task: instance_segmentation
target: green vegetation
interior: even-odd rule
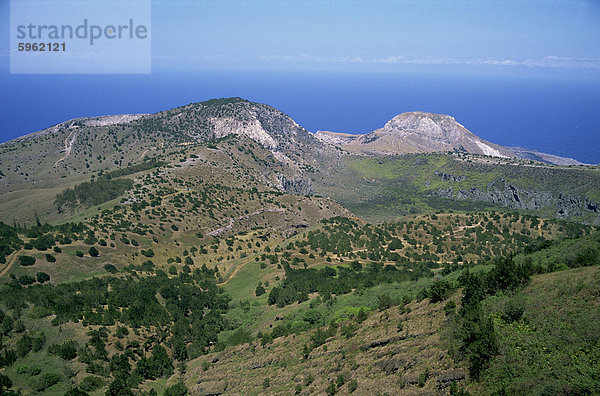
[[[167,162],[154,160],[149,160],[136,165],[129,166],[127,167],[109,172],[104,175],[107,179],[112,179],[136,173],[145,171],[164,166]]]
[[[57,195],[54,202],[59,210],[76,208],[80,206],[87,207],[95,206],[114,199],[133,187],[133,181],[129,179],[99,179],[88,182],[81,183],[71,189],[67,189]]]
[[[451,154],[413,154],[372,158],[366,157],[351,157],[346,162],[347,168],[335,176],[345,188],[327,188],[328,194],[358,215],[373,221],[388,221],[399,216],[436,210],[487,210],[507,206],[512,208],[531,207],[536,215],[555,218],[560,211],[557,204],[560,194],[577,197],[580,202],[570,216],[580,221],[593,222],[597,217],[598,212],[593,203],[600,201],[600,175],[596,169],[548,166],[539,164],[525,166],[517,161],[488,160],[459,153]],[[521,200],[530,198],[533,192],[545,196],[550,193],[553,199],[525,206]],[[520,199],[515,201],[509,194],[503,199],[497,198],[505,193],[505,182],[521,190]],[[492,193],[487,200],[468,198],[470,189]],[[592,210],[588,210],[583,202],[590,199]]]
[[[22,246],[23,242],[19,237],[14,227],[8,226],[0,221],[0,264],[6,263],[6,256],[17,250]]]
[[[109,389],[110,394],[125,394],[145,380],[171,376],[173,372],[173,359],[181,361],[206,353],[211,343],[217,341],[217,334],[228,326],[222,315],[228,310],[228,299],[221,295],[215,284],[214,271],[204,268],[195,270],[193,274],[183,274],[172,279],[159,271],[155,276],[140,278],[94,278],[86,281],[66,283],[56,286],[41,286],[24,288],[15,282],[2,285],[0,295],[0,303],[8,312],[0,311],[0,321],[3,325],[3,335],[17,341],[3,343],[0,352],[2,367],[13,365],[16,359],[25,357],[33,350],[40,350],[44,342],[30,337],[26,334],[19,337],[20,331],[14,323],[31,314],[40,319],[52,315],[51,325],[56,326],[71,323],[87,329],[88,342],[71,340],[49,346],[47,351],[66,361],[76,360],[87,365],[86,371],[105,379],[90,379],[81,386],[88,389],[110,382]],[[62,376],[47,372],[38,385],[34,385],[33,390],[40,392],[62,381]],[[114,332],[119,340],[129,336],[124,345],[119,341],[110,341],[108,337],[111,328],[121,324]],[[178,386],[169,390],[170,394],[181,394],[183,388]],[[116,348],[117,352],[110,355],[108,351]],[[131,335],[128,328],[134,329]]]
[[[3,145],[0,149],[4,185],[12,190],[0,207],[5,223],[0,223],[0,285],[0,394],[128,395],[373,393],[528,394],[593,394],[598,387],[597,268],[600,252],[597,230],[580,223],[552,219],[558,212],[558,194],[582,210],[562,213],[569,219],[592,224],[600,184],[597,168],[541,166],[458,154],[427,154],[376,158],[332,155],[327,149],[317,150],[297,128],[301,151],[280,149],[300,170],[284,165],[271,151],[243,136],[216,137],[215,118],[230,117],[242,126],[255,121],[253,104],[237,97],[192,104],[123,124],[102,127],[87,125],[81,120],[57,128],[57,132]],[[504,196],[510,184],[533,195],[546,192],[533,212],[500,207],[524,208]],[[280,137],[283,124],[297,127],[274,110],[258,120],[275,137]],[[76,145],[66,158],[53,155],[76,130]],[[466,194],[472,190],[499,193],[489,202],[475,202]],[[330,199],[310,195],[311,190],[345,204],[345,208]],[[32,190],[32,180],[45,180]]]

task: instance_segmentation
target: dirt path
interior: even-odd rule
[[[225,226],[219,228],[208,232],[207,235],[210,236],[214,236],[219,234],[224,231],[232,228],[235,221],[243,220],[255,215],[267,212],[283,212],[286,210],[278,207],[274,209],[264,209],[257,211],[241,216],[234,218],[229,218],[229,225]]]
[[[212,236],[217,235],[222,232],[228,229],[232,228],[234,221],[248,218],[253,215],[260,214],[266,212],[282,212],[286,209],[278,208],[273,209],[265,209],[250,213],[246,215],[235,218],[230,218],[229,225],[217,229],[209,232],[207,235]],[[247,260],[242,264],[238,266],[230,273],[225,281],[216,285],[218,286],[224,286],[238,273],[240,269],[244,268],[250,261]]]
[[[60,162],[65,160],[70,154],[74,143],[75,143],[77,135],[77,130],[74,130],[69,134],[65,140],[65,155],[56,161],[54,165],[56,167],[59,163]]]
[[[0,272],[0,277],[4,276],[10,269],[16,260],[19,256],[24,250],[23,246],[19,251],[15,252],[11,258],[8,262],[5,268],[1,271]]]
[[[243,265],[238,266],[230,273],[228,277],[224,282],[216,284],[218,285],[216,286],[223,286],[227,284],[238,272],[241,269],[247,265],[250,261],[247,261],[242,264]]]
[[[151,148],[147,149],[143,152],[138,160],[139,161],[141,161],[147,154],[150,150],[154,150],[157,148],[155,147],[149,147]]]

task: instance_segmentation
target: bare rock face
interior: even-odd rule
[[[362,135],[356,135],[345,133],[340,133],[325,131],[318,131],[315,133],[315,137],[322,142],[338,146],[352,143]]]
[[[399,154],[456,151],[500,157],[515,157],[514,152],[508,148],[488,142],[474,135],[450,116],[423,112],[408,112],[398,115],[386,123],[384,127],[363,135],[356,135],[338,134],[330,132],[320,132],[315,136],[323,142],[340,146],[348,151],[366,154]]]
[[[461,190],[457,192],[456,198],[460,200],[481,201],[493,203],[514,209],[538,210],[551,205],[555,202],[550,192],[543,192],[531,190],[522,190],[508,183],[502,179],[498,179],[488,185],[486,190],[481,190],[477,188],[471,188],[468,190]]]
[[[278,187],[282,190],[289,194],[309,196],[314,194],[311,181],[309,178],[302,178],[290,179],[283,175],[278,175],[277,178],[280,184]]]
[[[587,199],[583,199],[577,196],[559,193],[558,195],[554,195],[550,192],[525,189],[521,189],[507,182],[504,179],[500,178],[490,183],[485,190],[473,187],[467,190],[462,189],[455,191],[451,186],[437,190],[435,194],[440,197],[445,198],[454,198],[459,200],[489,202],[513,209],[538,210],[551,207],[557,211],[553,214],[557,218],[567,218],[577,216],[583,216],[591,218],[591,224],[595,225],[600,224],[600,204]]]
[[[389,121],[381,128],[366,134],[350,134],[321,131],[316,132],[315,137],[323,143],[336,146],[353,153],[372,155],[390,155],[414,153],[447,152],[462,152],[497,157],[526,159],[556,165],[583,165],[574,159],[543,153],[535,150],[516,147],[506,147],[486,141],[473,134],[451,116],[424,112],[407,112],[398,115]]]

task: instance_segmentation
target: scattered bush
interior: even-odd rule
[[[37,282],[42,283],[44,283],[50,281],[50,277],[47,273],[43,272],[37,272],[36,274],[36,278]]]
[[[24,256],[19,256],[20,265],[23,266],[31,266],[35,264],[36,260],[36,258],[31,256],[27,256],[23,255]]]

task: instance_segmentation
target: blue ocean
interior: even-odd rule
[[[310,131],[324,130],[353,133],[364,133],[380,127],[397,114],[407,111],[425,111],[451,115],[476,135],[498,144],[531,148],[553,154],[570,157],[586,163],[600,163],[600,82],[533,78],[510,78],[392,74],[212,71],[193,73],[156,72],[150,75],[84,75],[80,76],[0,75],[0,140],[4,141],[39,130],[71,118],[122,113],[150,113],[211,98],[237,96],[272,105],[285,112]]]

